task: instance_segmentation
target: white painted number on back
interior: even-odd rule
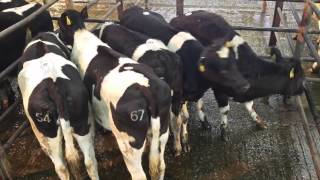
[[[140,122],[143,118],[144,113],[144,109],[138,109],[140,110],[132,111],[130,114],[131,120],[135,122],[135,121],[139,120]]]

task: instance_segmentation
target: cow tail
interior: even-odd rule
[[[146,87],[142,87],[141,89],[143,94],[147,98],[149,106],[149,109],[151,113],[151,123],[150,121],[151,127],[151,136],[149,158],[149,173],[151,177],[152,180],[154,180],[159,179],[160,175],[160,153],[159,149],[160,145],[160,120],[158,107],[156,101],[151,91]]]
[[[76,179],[80,179],[80,168],[81,170],[80,161],[80,157],[78,151],[75,146],[74,141],[72,129],[70,125],[70,119],[68,113],[68,108],[65,101],[63,96],[62,95],[59,91],[57,86],[52,82],[51,82],[49,83],[48,84],[48,91],[49,95],[56,105],[59,117],[60,125],[62,132],[65,144],[65,157],[67,161],[69,169],[74,177]]]

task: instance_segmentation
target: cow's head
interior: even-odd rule
[[[60,18],[58,21],[58,22],[60,29],[60,33],[59,35],[62,40],[68,45],[73,45],[74,37],[73,37],[75,32],[80,29],[84,29],[85,28],[84,19],[86,19],[88,17],[87,8],[85,8],[80,12],[73,10],[67,10],[63,13],[62,13]]]
[[[202,75],[212,83],[213,83],[213,86],[218,86],[224,88],[229,96],[234,96],[232,95],[244,93],[251,87],[249,83],[242,75],[239,71],[237,67],[237,52],[233,49],[237,49],[232,45],[225,41],[216,41],[215,43],[207,47],[203,52],[199,60],[198,69]]]
[[[281,93],[285,95],[295,95],[303,93],[305,80],[304,76],[303,69],[299,60],[294,58],[286,59],[283,58],[280,51],[276,48],[272,48],[271,51],[271,57],[275,60],[276,64],[280,66],[281,68],[281,74],[278,79],[278,82],[273,82],[276,83],[280,83],[283,85],[283,89]]]

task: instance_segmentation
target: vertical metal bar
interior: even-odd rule
[[[276,1],[275,7],[273,20],[272,27],[279,27],[281,19],[280,18],[278,13],[277,12],[278,10],[276,9],[280,8],[282,11],[283,7],[283,1]],[[269,46],[275,46],[277,44],[277,40],[276,37],[275,32],[271,32],[269,43]]]
[[[66,8],[69,9],[73,9],[74,5],[73,7],[73,1],[71,0],[65,0]]]
[[[118,19],[120,19],[123,13],[123,8],[124,10],[123,5],[123,0],[116,0],[117,4],[118,2],[122,3],[117,7],[118,16]]]
[[[145,9],[147,9],[148,11],[149,7],[149,1],[147,0],[144,1]]]
[[[12,178],[9,172],[9,167],[8,167],[9,165],[7,160],[5,156],[5,150],[1,143],[0,144],[0,175],[1,175],[0,177],[5,180],[6,179],[12,180]]]
[[[176,15],[178,16],[183,15],[184,11],[184,0],[176,0]]]
[[[308,4],[309,3],[305,3],[304,7],[303,14],[302,18],[299,24],[299,31],[297,35],[296,47],[294,55],[296,58],[300,58],[304,47],[305,41],[304,39],[305,33],[308,28],[310,21],[310,17],[312,13],[312,11]]]

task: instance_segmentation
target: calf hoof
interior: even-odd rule
[[[205,121],[200,121],[202,130],[211,130],[211,126],[212,127],[209,122],[208,123],[206,116],[204,120]]]
[[[263,120],[260,118],[259,117],[257,122],[256,120],[256,124],[257,128],[263,130],[263,129],[267,129],[267,123]]]
[[[181,155],[181,150],[179,151],[175,150],[174,155],[174,157],[180,157]]]
[[[187,143],[186,143],[182,145],[183,147],[183,151],[186,153],[190,152],[191,149],[189,144]]]
[[[222,141],[227,142],[229,139],[227,135],[226,129],[225,128],[223,124],[221,124],[220,129],[221,132],[220,135]]]

